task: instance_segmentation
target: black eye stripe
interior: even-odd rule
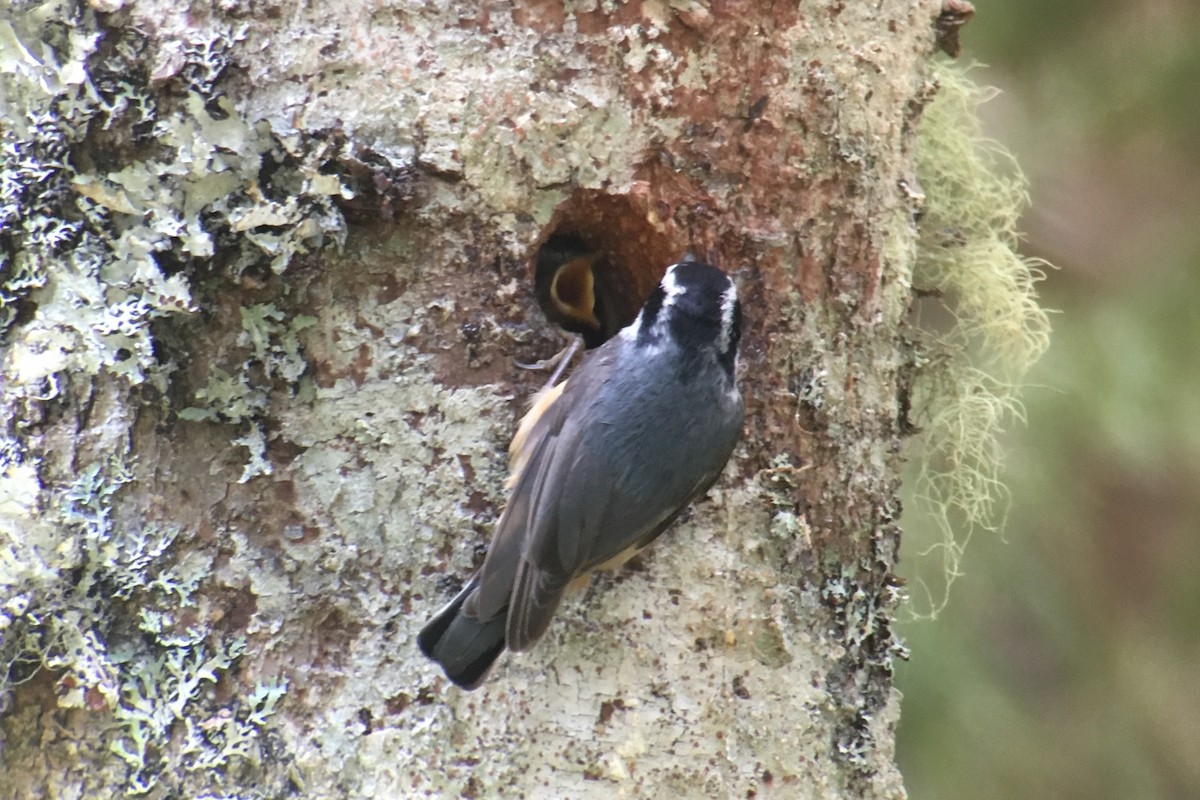
[[[659,314],[665,302],[666,297],[666,293],[660,284],[651,293],[644,306],[643,311],[646,318],[651,321],[657,320]]]
[[[659,317],[667,296],[662,286],[659,285],[654,288],[643,307],[641,314],[641,323],[638,332],[639,340],[644,341],[649,337]]]

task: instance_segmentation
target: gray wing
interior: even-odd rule
[[[568,585],[574,578],[631,550],[639,550],[668,528],[686,505],[709,488],[718,476],[740,430],[740,421],[726,443],[710,441],[697,443],[697,457],[661,464],[661,475],[649,480],[630,469],[631,463],[653,461],[655,454],[622,452],[607,446],[597,447],[598,440],[606,434],[604,423],[586,415],[581,419],[564,420],[556,436],[549,438],[538,456],[538,468],[529,470],[529,503],[525,511],[525,545],[517,563],[508,612],[507,642],[510,649],[521,650],[531,646],[545,631]],[[621,423],[633,429],[662,424],[662,419],[638,419],[636,414]]]
[[[580,438],[580,420],[586,418],[586,399],[593,397],[611,361],[611,355],[602,349],[591,355],[567,382],[560,395],[537,418],[527,433],[518,432],[519,451],[512,453],[512,463],[519,468],[480,573],[478,590],[464,602],[464,611],[476,619],[487,620],[504,613],[509,605],[535,525],[545,525],[546,514],[538,509],[562,490],[562,481],[571,467]],[[539,597],[554,598],[554,606],[572,575],[566,575],[557,591],[549,582]],[[547,571],[556,576],[564,573],[561,568]],[[553,613],[553,605],[546,611],[547,617]],[[590,363],[594,369],[584,369]]]
[[[598,404],[605,380],[613,376],[613,352],[601,347],[572,376],[561,394],[532,424],[513,460],[522,465],[480,571],[478,590],[464,602],[464,611],[477,620],[489,620],[506,613],[506,645],[513,650],[525,650],[544,634],[569,584],[578,576],[632,548],[640,549],[662,533],[692,499],[706,491],[721,472],[741,428],[740,413],[736,425],[716,433],[718,441],[698,436],[682,422],[679,431],[664,431],[663,413],[636,404],[619,420],[602,419]],[[637,465],[656,464],[657,451],[632,452],[633,442],[664,439],[684,442],[674,460],[657,463],[657,476],[635,475]]]

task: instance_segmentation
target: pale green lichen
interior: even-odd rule
[[[0,184],[0,238],[6,263],[0,263],[0,332],[13,323],[21,300],[37,309],[30,324],[12,338],[7,367],[14,390],[41,393],[56,373],[72,369],[93,373],[103,369],[140,383],[155,363],[148,330],[151,319],[190,307],[190,295],[182,278],[165,276],[145,252],[133,253],[112,235],[111,218],[79,197],[79,174],[70,152],[83,141],[93,120],[112,112],[83,71],[99,39],[90,14],[69,3],[26,4],[7,23],[4,31],[19,64],[0,85],[0,104],[6,110]],[[136,224],[125,234],[135,237]]]
[[[83,437],[67,478],[37,445],[48,432],[44,411],[69,386],[84,395],[105,384],[94,376],[117,376],[122,387],[149,382],[165,394],[174,365],[164,358],[151,323],[195,311],[191,295],[207,281],[227,282],[253,267],[282,274],[295,256],[345,239],[345,225],[332,197],[344,193],[339,177],[327,173],[335,145],[275,135],[266,124],[249,124],[214,89],[239,32],[196,28],[195,39],[180,43],[182,100],[162,99],[149,88],[144,37],[131,30],[102,30],[91,8],[75,1],[13,3],[0,11],[0,336],[4,337],[0,376],[13,422],[0,448],[0,713],[23,682],[48,674],[58,706],[112,715],[118,726],[86,746],[102,752],[108,744],[127,766],[126,788],[131,794],[222,795],[229,771],[258,761],[266,728],[287,687],[271,680],[241,695],[231,675],[232,696],[218,704],[212,684],[235,670],[246,645],[238,634],[214,629],[204,585],[212,579],[213,553],[190,542],[183,530],[144,519],[140,511],[118,523],[118,500],[135,475],[129,461],[101,435]],[[228,381],[251,389],[226,392],[231,406],[216,412],[221,419],[258,420],[273,382],[294,383],[305,368],[297,335],[312,319],[289,318],[270,305],[247,308],[241,340],[264,383],[253,383],[242,370]],[[252,449],[251,470],[265,471],[265,436],[252,425],[238,440]]]
[[[106,58],[94,56],[97,36],[92,15],[69,2],[31,5],[0,31],[11,43],[13,73],[1,83],[0,105],[14,112],[0,143],[0,245],[0,333],[12,323],[22,300],[37,308],[33,321],[12,336],[8,367],[14,389],[41,393],[55,374],[68,370],[109,371],[138,384],[150,378],[165,392],[167,375],[156,357],[149,323],[161,317],[193,311],[192,286],[183,267],[213,257],[219,239],[232,276],[264,260],[280,274],[296,255],[344,241],[345,225],[330,196],[344,193],[339,179],[322,171],[332,154],[330,148],[274,136],[268,125],[246,123],[226,98],[206,96],[226,62],[225,52],[238,33],[198,32],[195,46],[184,49],[183,75],[193,90],[179,107],[166,114],[137,79],[138,38],[124,35]],[[86,171],[68,153],[82,144],[94,119],[105,131],[119,122],[130,126],[146,158],[109,171]],[[267,158],[274,165],[270,185],[261,177]],[[80,71],[93,57],[94,83]]]
[[[121,461],[90,465],[63,491],[61,512],[54,528],[44,525],[36,512],[23,520],[7,518],[4,527],[4,569],[0,571],[0,584],[6,595],[23,598],[19,607],[7,606],[0,643],[0,696],[45,668],[58,673],[57,692],[60,707],[114,706],[117,694],[117,670],[108,658],[103,636],[93,628],[98,602],[91,594],[106,573],[115,578],[109,567],[122,559],[122,549],[112,538],[112,499],[130,477]],[[27,465],[8,463],[0,487],[0,494],[14,487]],[[73,582],[58,579],[68,569],[78,573]],[[119,577],[112,585],[124,582]]]
[[[273,469],[266,457],[267,438],[263,428],[271,386],[276,380],[295,387],[307,367],[297,335],[317,322],[315,317],[300,315],[289,318],[273,304],[259,304],[241,308],[242,331],[236,343],[239,347],[249,350],[250,354],[235,376],[215,366],[206,385],[195,392],[194,398],[200,404],[180,410],[179,418],[189,421],[208,421],[245,424],[245,433],[233,439],[233,444],[246,448],[248,456],[239,482],[243,483],[258,475],[270,475]]]
[[[259,417],[265,411],[267,403],[267,387],[252,385],[245,371],[232,375],[218,367],[214,367],[205,386],[196,391],[194,397],[201,405],[188,407],[179,412],[179,418],[189,421],[200,421],[235,422]]]
[[[926,586],[931,614],[942,607],[972,531],[1001,529],[1009,495],[1000,477],[1004,459],[1000,435],[1008,421],[1021,418],[1020,392],[1025,374],[1048,346],[1050,328],[1047,313],[1038,303],[1036,286],[1044,263],[1019,254],[1018,222],[1027,202],[1027,184],[1005,149],[982,137],[976,110],[990,95],[956,66],[940,62],[934,70],[940,89],[925,111],[918,132],[917,175],[924,193],[913,285],[919,291],[936,292],[954,320],[946,327],[926,323],[914,390],[915,422],[922,428],[920,474],[915,493],[941,537],[930,549],[938,554],[947,585],[941,592]]]
[[[144,795],[168,777],[175,789],[204,790],[219,788],[222,773],[216,768],[260,761],[261,738],[286,691],[286,681],[270,680],[219,708],[214,702],[212,686],[234,667],[246,649],[243,638],[222,636],[187,609],[202,609],[201,583],[212,573],[212,556],[191,548],[183,559],[174,555],[182,534],[177,528],[160,526],[120,527],[114,521],[115,498],[132,477],[126,463],[116,460],[87,467],[63,493],[61,519],[66,534],[50,554],[42,550],[54,540],[18,539],[8,524],[34,476],[10,463],[0,481],[0,501],[6,546],[0,553],[0,585],[14,591],[0,613],[0,697],[44,669],[56,676],[56,698],[61,708],[109,709],[119,727],[107,746],[127,765],[126,793]],[[28,580],[30,564],[43,564],[41,583]],[[69,566],[76,576],[70,582],[53,579]],[[121,619],[135,618],[132,628]]]
[[[203,579],[211,574],[211,560],[191,550],[192,558],[169,564],[157,557],[177,536],[152,530],[124,534],[120,574],[129,596],[135,596],[140,637],[116,637],[109,649],[111,662],[119,669],[120,693],[113,714],[121,729],[108,746],[127,766],[127,794],[142,795],[166,779],[176,791],[186,784],[191,790],[216,788],[222,781],[220,768],[229,769],[234,761],[260,762],[261,735],[286,692],[287,680],[260,682],[250,694],[218,708],[210,690],[224,674],[230,672],[245,652],[247,643],[240,637],[222,638],[203,623],[183,623],[183,610],[201,605],[197,592]],[[141,566],[153,563],[156,568],[143,574]]]
[[[150,92],[138,64],[146,59],[144,39],[130,31],[108,32],[109,49],[99,55],[97,21],[87,8],[61,1],[24,4],[0,25],[9,75],[0,82],[0,105],[8,112],[0,150],[0,335],[10,328],[23,307],[33,318],[9,333],[3,371],[9,391],[37,400],[56,396],[63,373],[114,373],[135,384],[150,381],[165,395],[173,364],[161,363],[150,323],[164,317],[194,312],[195,271],[207,269],[219,246],[231,279],[260,263],[280,275],[297,255],[344,242],[346,227],[332,197],[346,193],[338,176],[327,172],[339,145],[275,135],[267,124],[245,122],[229,100],[212,93],[240,31],[196,30],[181,46],[180,78],[190,92],[169,111]],[[252,379],[243,368],[225,374],[218,369],[198,396],[205,419],[250,422],[235,441],[249,449],[245,478],[269,472],[260,420],[273,379],[294,383],[304,368],[295,334],[307,324],[304,317],[286,323],[277,309],[270,318],[243,321],[260,368]],[[106,170],[87,168],[88,135],[127,125],[137,156]]]
[[[110,744],[110,750],[128,765],[127,794],[135,796],[149,793],[170,772],[160,754],[170,748],[174,749],[174,759],[186,775],[171,775],[176,788],[193,775],[196,780],[188,785],[213,790],[222,784],[219,770],[228,769],[231,761],[243,760],[255,764],[261,762],[260,735],[286,693],[287,680],[260,683],[244,700],[232,707],[214,708],[203,700],[204,685],[213,686],[245,652],[245,640],[235,639],[212,651],[199,640],[165,648],[156,654],[125,665],[121,690],[121,702],[113,714],[123,730]]]

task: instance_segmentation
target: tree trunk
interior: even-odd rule
[[[894,687],[899,442],[904,432],[901,326],[912,292],[914,124],[929,96],[937,2],[758,4],[672,0],[626,3],[216,3],[19,1],[0,14],[5,155],[3,404],[7,412],[0,489],[0,653],[5,659],[0,796],[303,797],[903,797],[892,749],[899,702]],[[534,301],[533,257],[552,234],[572,234],[605,255],[616,291],[633,311],[669,264],[690,249],[738,281],[746,319],[741,358],[746,434],[714,490],[636,562],[565,602],[545,639],[532,652],[506,655],[478,692],[458,691],[415,648],[415,633],[479,562],[502,502],[508,438],[543,376],[513,366],[548,356],[562,344]]]

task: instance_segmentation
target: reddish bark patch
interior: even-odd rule
[[[513,5],[512,12],[513,23],[543,33],[552,33],[561,32],[566,19],[566,11],[561,0],[524,0]]]

